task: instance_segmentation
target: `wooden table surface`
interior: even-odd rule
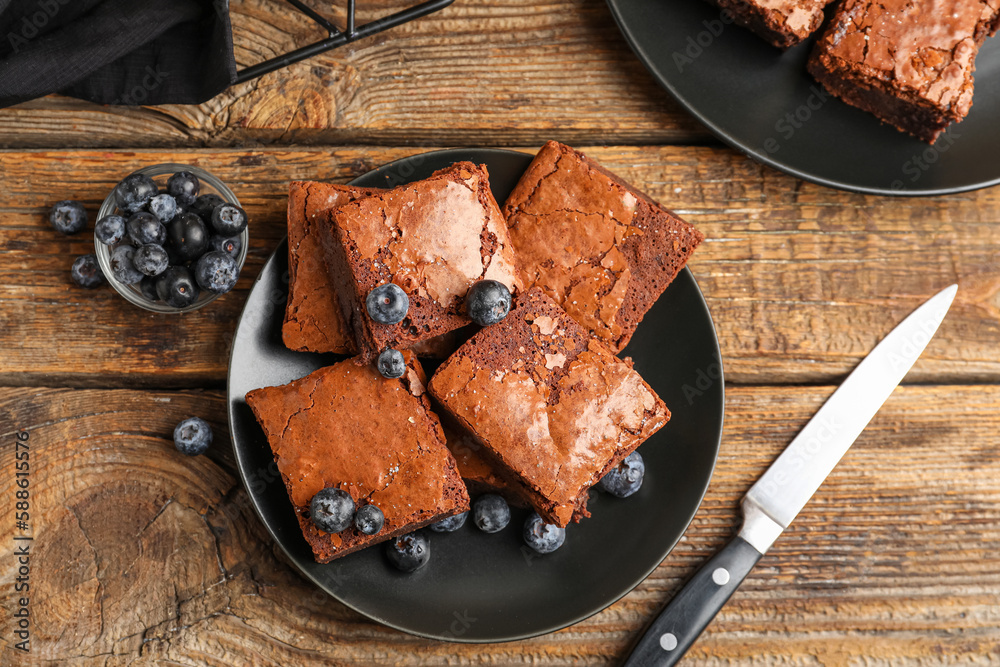
[[[0,662],[63,665],[614,664],[678,586],[738,526],[738,499],[852,368],[890,328],[927,297],[957,281],[957,302],[924,355],[795,523],[782,536],[685,659],[684,665],[880,666],[997,665],[1000,656],[1000,188],[935,198],[901,199],[850,194],[809,184],[760,166],[718,143],[662,91],[630,52],[602,0],[462,0],[438,14],[227,91],[201,106],[105,107],[54,96],[0,111],[0,430],[3,473],[0,477],[0,572],[6,605],[0,624]],[[381,627],[318,592],[289,565],[254,513],[235,470],[225,418],[225,380],[231,336],[253,279],[284,234],[286,183],[294,179],[345,181],[389,160],[448,145],[535,149],[551,137],[579,147],[698,226],[709,237],[690,263],[713,312],[726,372],[726,423],[717,466],[703,504],[683,540],[647,581],[606,610],[564,631],[512,644],[464,645],[429,641]],[[207,308],[179,319],[136,310],[107,287],[93,292],[74,287],[67,271],[76,256],[93,250],[90,233],[64,238],[47,226],[46,211],[57,199],[81,199],[92,215],[113,183],[136,167],[166,161],[198,164],[234,187],[253,220],[249,257],[237,289]],[[270,0],[233,2],[236,60],[247,65],[318,37],[314,28]],[[15,447],[17,432],[28,432],[31,470],[30,655],[13,650],[15,582]],[[217,440],[208,456],[184,459],[171,447],[172,426],[193,413],[210,420]],[[361,18],[399,5],[393,0],[362,4]]]

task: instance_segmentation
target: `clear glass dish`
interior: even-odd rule
[[[114,279],[111,269],[110,263],[113,246],[107,246],[95,238],[95,252],[100,266],[109,283],[120,295],[133,304],[150,311],[161,313],[180,313],[192,311],[200,308],[223,295],[203,290],[196,301],[188,306],[181,308],[172,307],[161,301],[152,301],[142,294],[138,283],[134,285],[125,285]],[[240,207],[237,197],[223,182],[210,173],[196,166],[171,163],[163,163],[141,168],[132,173],[148,174],[164,193],[166,182],[170,175],[180,171],[187,171],[197,176],[201,185],[199,194],[216,194],[229,203]],[[116,204],[113,189],[104,200],[97,215],[97,221],[111,214],[119,214],[127,219],[129,214],[119,211]],[[249,226],[240,235],[241,246],[237,260],[238,267],[241,272],[248,252]]]

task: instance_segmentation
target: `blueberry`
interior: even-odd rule
[[[52,208],[49,215],[49,221],[56,231],[66,235],[70,235],[75,234],[85,228],[88,221],[88,217],[86,211],[81,203],[69,200],[65,200],[56,203]]]
[[[194,174],[184,171],[173,173],[167,182],[167,193],[172,196],[181,204],[190,205],[196,201],[200,188],[200,183],[198,178]]]
[[[218,194],[204,194],[197,197],[194,203],[190,205],[190,210],[201,218],[207,224],[211,224],[213,212],[217,206],[226,202]]]
[[[476,499],[472,508],[474,523],[479,529],[487,533],[495,533],[506,527],[510,520],[510,509],[504,498],[495,494],[486,494]]]
[[[122,240],[126,233],[126,221],[122,216],[116,215],[107,215],[95,224],[95,236],[98,241],[106,245],[112,245],[116,244]]]
[[[523,538],[526,544],[540,554],[548,554],[558,549],[565,541],[566,529],[552,524],[548,524],[536,513],[532,513],[525,522],[523,529]]]
[[[392,282],[379,286],[370,291],[366,299],[366,308],[371,319],[377,323],[390,325],[398,323],[405,318],[409,307],[409,300],[407,294],[397,285]]]
[[[166,225],[167,239],[167,248],[172,260],[176,263],[192,261],[202,256],[208,248],[209,238],[209,232],[205,223],[197,214],[186,212],[177,216]]]
[[[154,244],[148,244],[140,247],[134,252],[133,262],[136,268],[146,276],[158,276],[168,268],[169,262],[167,254],[162,246]]]
[[[105,282],[103,273],[94,254],[87,254],[77,258],[72,265],[71,270],[71,274],[72,278],[79,286],[90,289],[96,288]]]
[[[212,226],[218,234],[225,236],[235,236],[243,232],[247,225],[247,217],[244,210],[232,204],[224,203],[216,207],[212,214]]]
[[[313,497],[310,504],[310,513],[311,519],[315,526],[326,533],[338,533],[347,528],[352,524],[355,511],[355,504],[349,493],[334,487],[327,487],[316,493]]]
[[[453,532],[462,527],[465,523],[469,513],[468,511],[455,515],[429,525],[430,529],[436,532]]]
[[[198,417],[190,417],[177,424],[174,430],[173,436],[176,449],[186,455],[193,456],[202,454],[207,450],[213,439],[212,429],[206,421]]]
[[[391,379],[402,377],[406,369],[404,358],[401,352],[392,348],[388,348],[381,352],[377,360],[377,367],[380,373],[385,377]]]
[[[621,498],[628,497],[640,489],[643,480],[645,467],[642,457],[637,450],[630,454],[617,466],[611,469],[598,483],[599,488],[614,496]]]
[[[115,248],[112,252],[110,262],[112,273],[115,279],[124,284],[129,285],[137,283],[143,278],[143,274],[135,268],[133,261],[135,250],[132,246],[124,245]]]
[[[129,213],[136,213],[147,204],[152,198],[158,194],[158,188],[151,178],[145,174],[133,173],[121,181],[114,189],[114,197],[118,208]]]
[[[363,534],[368,535],[374,535],[381,531],[384,525],[384,514],[378,507],[372,504],[366,504],[358,509],[354,517],[353,522],[356,529]]]
[[[412,533],[394,538],[387,543],[386,553],[389,560],[395,567],[404,572],[412,572],[426,565],[430,557],[430,546],[426,536],[422,531]]]
[[[182,266],[171,266],[157,277],[156,288],[157,294],[167,305],[177,308],[182,308],[192,304],[199,298],[200,291],[189,269]]]
[[[226,237],[219,235],[212,235],[209,240],[208,247],[210,250],[222,252],[230,256],[237,260],[242,246],[242,244],[240,236]]]
[[[506,286],[496,280],[480,280],[473,284],[468,291],[465,302],[467,315],[478,325],[485,326],[495,324],[503,320],[509,312],[511,305],[511,295]]]
[[[199,258],[195,267],[195,279],[200,287],[208,291],[221,294],[230,291],[235,285],[239,276],[239,268],[235,259],[224,253],[216,251],[211,251],[206,253]]]
[[[166,229],[154,215],[143,210],[132,215],[126,222],[126,229],[129,238],[135,246],[150,244],[164,245],[166,239]]]
[[[175,198],[168,194],[161,194],[152,198],[148,204],[148,211],[157,217],[160,222],[165,223],[173,219],[178,212],[178,206]]]
[[[140,290],[144,297],[150,301],[155,302],[159,300],[159,297],[156,291],[156,281],[155,277],[149,276],[144,276],[140,282],[139,285]]]

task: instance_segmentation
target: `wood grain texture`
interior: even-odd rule
[[[222,385],[228,362],[228,346],[243,302],[254,277],[284,235],[287,182],[297,179],[344,181],[391,160],[425,150],[418,148],[332,148],[164,152],[152,151],[0,152],[0,168],[6,187],[0,195],[0,382],[13,385],[176,386]],[[729,381],[741,383],[818,383],[839,381],[895,324],[930,295],[956,281],[960,286],[957,300],[943,326],[908,378],[910,382],[996,382],[1000,377],[1000,291],[1000,188],[941,198],[899,199],[843,193],[797,181],[722,149],[707,147],[605,147],[587,149],[588,153],[698,226],[709,237],[690,263],[714,317]],[[100,201],[118,179],[139,166],[163,162],[197,163],[232,185],[252,218],[249,258],[236,290],[204,309],[181,317],[155,315],[130,306],[108,287],[84,292],[73,285],[67,271],[75,256],[92,251],[91,233],[62,238],[47,225],[46,212],[57,199],[81,199],[94,216]]]
[[[429,642],[375,625],[314,589],[286,563],[255,514],[234,471],[224,419],[224,397],[216,392],[0,388],[1,496],[12,499],[14,435],[19,428],[30,432],[33,543],[32,578],[32,664],[59,665],[321,665],[615,664],[634,637],[683,580],[737,527],[737,500],[833,389],[822,387],[729,387],[727,394],[727,423],[717,468],[704,502],[684,539],[651,577],[625,598],[592,618],[553,635],[509,644],[464,645]],[[992,386],[916,386],[899,388],[805,510],[764,559],[681,664],[690,665],[898,666],[994,665],[1000,657],[1000,408],[1000,388]],[[169,439],[174,423],[193,413],[209,419],[217,436],[209,456],[186,458],[175,452]],[[10,600],[13,578],[12,540],[0,541],[0,591]],[[13,526],[12,502],[0,504],[3,531]],[[0,635],[8,642],[11,618],[0,618]],[[18,664],[6,643],[0,662]]]
[[[66,98],[48,97],[0,111],[0,147],[157,147],[201,145],[220,146],[301,143],[342,143],[479,145],[485,135],[498,145],[539,144],[552,137],[571,143],[686,143],[707,141],[710,135],[662,90],[628,48],[603,0],[484,0],[457,3],[438,13],[233,88],[198,106],[166,105],[151,107],[102,106]],[[325,37],[311,21],[276,0],[243,0],[232,3],[236,60],[241,67],[251,65]],[[357,4],[359,24],[417,3],[404,0],[379,0]],[[345,3],[311,3],[343,25]]]

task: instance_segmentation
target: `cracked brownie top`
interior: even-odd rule
[[[837,9],[835,16],[818,41],[813,59],[838,60],[839,66],[829,61],[826,66],[854,69],[884,85],[904,90],[931,105],[944,109],[953,120],[959,120],[966,115],[972,103],[974,61],[979,46],[988,34],[995,32],[1000,21],[1000,0],[884,0],[876,3],[869,0],[845,0]]]
[[[625,346],[645,313],[675,277],[704,237],[698,230],[572,148],[550,141],[540,150],[504,205],[511,239],[526,286],[538,286],[571,315],[616,352]]]
[[[249,392],[245,398],[266,435],[305,536],[320,563],[469,509],[469,498],[445,441],[439,420],[431,410],[422,369],[412,353],[404,352],[407,368],[402,379],[385,379],[371,366],[360,367],[349,360],[329,366],[284,386],[262,388]],[[350,493],[358,507],[371,502],[384,512],[384,529],[374,536],[362,535],[353,526],[333,535],[319,530],[309,518],[309,502],[319,490],[332,486]]]
[[[363,359],[367,361],[387,347],[403,348],[470,323],[464,313],[463,300],[471,284],[482,279],[498,280],[514,292],[521,284],[503,216],[489,189],[489,179],[485,166],[462,162],[423,180],[353,202],[332,211],[333,233],[327,239],[327,256],[346,316],[351,322]],[[373,288],[388,282],[394,282],[408,294],[410,305],[407,318],[396,325],[377,324],[365,315],[364,299]],[[346,269],[336,275],[338,263]]]
[[[460,347],[436,372],[429,386],[432,394],[448,412],[483,443],[483,450],[547,522],[565,526],[572,519],[586,516],[587,489],[669,420],[669,410],[626,360],[618,359],[605,345],[594,339],[537,287],[519,296],[511,313],[501,322],[483,329]]]
[[[775,46],[781,48],[788,48],[799,43],[820,27],[824,17],[824,7],[833,0],[707,0],[728,12],[738,24],[750,29]]]

